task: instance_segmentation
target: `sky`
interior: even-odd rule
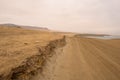
[[[0,23],[12,23],[22,25],[29,25],[34,26],[45,27],[49,28],[53,30],[64,31],[82,33],[88,33],[107,34],[111,34],[120,35],[120,0],[0,0]]]

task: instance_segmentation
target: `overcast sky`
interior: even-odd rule
[[[85,33],[99,33],[116,34],[120,34],[120,0],[0,0],[0,23],[11,23],[23,25],[33,25],[43,27],[47,27],[54,30],[70,31],[74,32]]]

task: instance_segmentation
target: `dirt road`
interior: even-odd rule
[[[41,77],[39,74],[36,78],[36,80],[120,80],[120,45],[117,44],[120,44],[120,40],[100,40],[94,39],[76,38],[67,38],[67,45],[62,49],[53,57],[55,59],[51,59],[49,63],[47,64],[49,64],[46,69],[46,72],[44,72],[44,77]]]

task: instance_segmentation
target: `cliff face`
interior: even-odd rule
[[[53,55],[55,49],[58,48],[65,46],[66,42],[65,41],[65,37],[61,38],[63,39],[60,39],[49,42],[49,44],[41,48],[38,47],[38,49],[39,53],[36,55],[26,58],[27,59],[23,61],[22,64],[21,64],[17,67],[13,68],[10,72],[10,73],[5,74],[1,74],[0,76],[0,80],[30,80],[31,77],[37,74],[37,72],[38,72],[42,71],[42,67],[47,60],[47,59]]]
[[[63,47],[66,43],[65,42],[65,38],[63,38],[61,39],[52,41],[46,46],[42,48],[38,48],[40,54],[32,56],[33,57],[27,58],[27,59],[22,65],[12,70],[12,74],[11,79],[14,80],[28,80],[33,76],[36,74],[37,74],[37,72],[42,70],[42,66],[43,66],[45,61],[52,55],[53,55],[53,53],[56,48]]]
[[[56,33],[44,31],[28,30],[20,28],[13,27],[9,27],[3,26],[5,27],[0,27],[0,80],[28,80],[33,76],[37,74],[37,72],[41,72],[42,70],[42,68],[47,59],[53,55],[54,54],[54,50],[57,48],[63,47],[66,43],[65,38],[64,36]]]

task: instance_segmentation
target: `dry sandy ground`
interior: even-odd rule
[[[120,80],[120,40],[107,40],[93,39],[81,37],[72,37],[75,35],[72,33],[60,33],[48,31],[39,31],[27,30],[19,28],[0,27],[0,80],[31,80],[29,79],[36,80]],[[46,60],[46,64],[44,64],[42,72],[41,73],[41,68],[42,62]],[[67,35],[67,38],[64,38],[63,35]],[[35,73],[40,70],[40,73]],[[62,39],[66,39],[66,43],[64,40]],[[55,47],[57,46],[62,46],[60,47]],[[53,53],[55,54],[51,55],[49,55]],[[50,57],[46,56],[48,55],[52,57]]]
[[[28,80],[30,77],[26,76],[28,75],[32,76],[38,69],[40,69],[43,62],[46,56],[44,55],[49,55],[58,44],[60,44],[61,40],[63,37],[63,35],[62,35],[48,31],[44,31],[28,30],[20,28],[12,27],[0,27],[0,80]],[[21,77],[18,79],[18,78],[20,75]]]
[[[42,76],[41,75],[41,74],[34,78],[34,80],[120,80],[120,40],[103,40],[95,39],[79,38],[73,37],[71,38],[67,38],[67,45],[61,49],[59,49],[55,52],[57,53],[50,61],[45,69],[43,73],[44,77]]]

